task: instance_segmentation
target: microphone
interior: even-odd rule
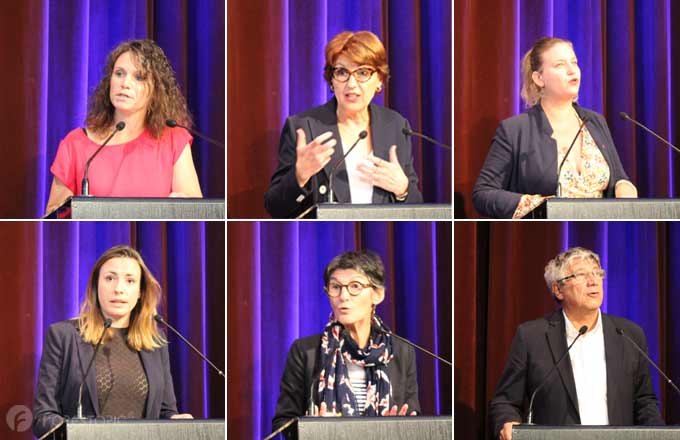
[[[103,148],[112,138],[118,131],[122,131],[126,125],[124,121],[119,121],[116,125],[113,132],[109,136],[100,146],[90,157],[87,161],[85,167],[84,176],[81,183],[81,196],[90,196],[89,191],[89,182],[88,178],[89,172],[89,168],[92,161],[98,154]]]
[[[373,320],[379,330],[423,352],[445,364],[451,367],[454,365],[451,362],[424,348],[414,343],[407,339],[395,334],[383,323],[382,319],[375,315],[374,314]]]
[[[660,374],[665,380],[674,390],[680,396],[680,390],[666,374],[658,367],[641,347],[620,328],[616,328],[617,333],[622,336],[634,345],[634,346],[643,356]]]
[[[221,376],[226,379],[225,374],[200,351],[193,345],[177,330],[163,319],[162,315],[156,314],[154,318],[157,322],[166,326],[173,332],[183,341],[195,352],[209,365]]]
[[[169,128],[179,127],[183,128],[188,131],[193,135],[197,136],[214,145],[223,149],[225,149],[225,145],[222,143],[214,139],[207,136],[202,133],[187,126],[178,123],[173,119],[167,119],[165,122],[166,126],[171,127]]]
[[[402,129],[402,133],[406,136],[411,136],[413,135],[424,139],[434,144],[438,145],[447,149],[451,150],[451,146],[448,145],[440,142],[430,137],[418,132],[413,131],[413,130],[408,127],[403,127]]]
[[[588,328],[585,324],[578,330],[578,334],[561,357],[545,377],[539,385],[532,394],[530,401],[528,415],[527,424],[532,424],[533,412],[533,403],[538,391],[546,384],[548,379],[557,368],[561,362],[565,359],[570,350],[578,339],[587,332]]]
[[[589,118],[586,114],[582,119],[582,121],[576,134],[567,151],[558,168],[556,196],[561,198],[561,186],[559,182],[560,177],[563,166],[575,143],[582,130]]]
[[[82,412],[82,392],[84,383],[96,357],[98,350],[101,345],[103,339],[108,329],[112,324],[112,320],[108,317],[104,322],[104,328],[99,338],[97,343],[93,354],[87,367],[81,383],[79,389],[77,411],[76,419],[84,419]]]
[[[673,149],[680,154],[680,149],[659,135],[655,132],[639,122],[632,118],[624,112],[620,112],[619,114],[622,119],[627,120],[638,126],[642,128]]]
[[[344,162],[346,158],[359,142],[362,139],[366,138],[368,134],[366,130],[362,130],[359,134],[357,139],[339,161],[335,164],[331,170],[329,180],[329,195],[328,202],[333,204],[333,186],[334,176],[336,171],[340,164]]]

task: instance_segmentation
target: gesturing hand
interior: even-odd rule
[[[295,165],[297,183],[302,188],[312,176],[317,173],[330,161],[334,151],[333,147],[336,145],[337,141],[332,139],[325,143],[334,134],[330,131],[322,133],[311,142],[307,144],[305,132],[301,129],[296,129],[297,139],[297,143],[296,147],[297,157]]]
[[[374,156],[369,156],[368,159],[371,163],[365,163],[361,164],[357,167],[358,171],[362,174],[362,178],[376,186],[393,193],[397,196],[400,196],[407,192],[409,182],[398,161],[396,150],[396,145],[391,145],[389,153],[389,162]]]

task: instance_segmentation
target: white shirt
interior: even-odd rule
[[[366,401],[367,391],[366,374],[365,367],[354,364],[350,362],[347,362],[348,374],[352,390],[353,390],[357,403],[359,413],[363,413]]]
[[[607,402],[607,378],[604,339],[601,313],[598,309],[598,315],[595,327],[580,338],[571,349],[569,354],[575,382],[581,425],[609,425]],[[565,320],[567,345],[571,344],[578,334],[578,330],[573,325],[563,310]]]
[[[346,157],[346,167],[348,175],[348,179],[351,198],[351,202],[354,204],[367,204],[372,203],[373,195],[373,185],[369,182],[362,180],[361,175],[357,169],[358,165],[363,163],[364,164],[371,167],[376,166],[366,158],[374,155],[371,153],[367,156],[362,156],[361,151],[357,151],[361,145],[357,145],[356,149]],[[345,153],[351,145],[347,146],[343,145],[343,152]]]

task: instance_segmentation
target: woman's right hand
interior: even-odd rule
[[[511,440],[512,438],[512,428],[514,425],[518,425],[521,423],[517,422],[508,422],[503,425],[503,427],[500,432],[499,435],[500,440]]]
[[[296,129],[297,139],[297,143],[296,147],[297,157],[295,165],[297,183],[302,188],[314,174],[318,173],[330,161],[334,151],[334,147],[338,141],[329,138],[334,134],[330,131],[324,132],[308,144],[306,140],[306,136],[303,129]],[[324,143],[327,139],[331,139],[328,142]]]

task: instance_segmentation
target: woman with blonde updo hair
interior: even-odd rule
[[[287,118],[280,138],[278,166],[272,177],[265,199],[265,206],[272,217],[281,218],[303,216],[317,203],[329,201],[343,203],[422,203],[422,196],[418,188],[418,177],[414,170],[410,138],[403,131],[410,128],[408,121],[395,111],[372,103],[374,96],[382,92],[389,77],[389,70],[385,48],[377,36],[369,31],[339,33],[326,45],[324,76],[334,97],[325,104]],[[356,141],[356,146],[343,162],[342,157]],[[333,173],[333,200],[329,185]]]
[[[537,40],[523,58],[521,70],[522,80],[521,95],[528,109],[525,113],[503,120],[496,132],[486,159],[474,188],[472,197],[476,209],[483,215],[496,218],[522,218],[531,212],[547,198],[556,196],[558,190],[562,198],[637,197],[637,189],[630,181],[622,165],[605,119],[601,114],[581,107],[576,103],[581,80],[581,71],[571,42],[562,38],[546,37]],[[576,135],[576,139],[568,156],[566,154]],[[558,168],[563,162],[562,168],[558,177]]]

